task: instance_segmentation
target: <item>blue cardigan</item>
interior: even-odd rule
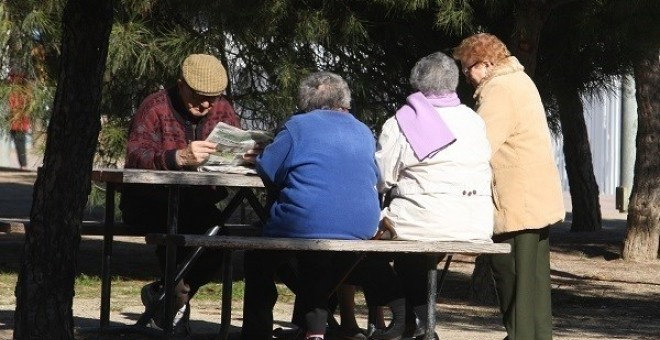
[[[368,239],[374,235],[378,224],[380,211],[376,185],[379,173],[375,161],[375,140],[369,128],[348,113],[323,110],[316,110],[308,113],[291,116],[273,141],[257,159],[257,170],[267,186],[273,187],[279,192],[270,211],[270,217],[264,228],[263,235],[274,237],[342,239]]]

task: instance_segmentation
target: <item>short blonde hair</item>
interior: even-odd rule
[[[479,33],[465,38],[453,51],[453,58],[462,62],[469,61],[488,61],[496,65],[511,54],[510,52],[504,43],[494,35],[487,33]]]

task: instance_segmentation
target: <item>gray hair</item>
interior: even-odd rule
[[[455,61],[452,58],[441,52],[436,52],[422,58],[416,63],[411,72],[409,80],[412,87],[416,90],[422,92],[425,96],[434,95],[442,95],[448,93],[455,92],[459,79],[459,71]]]
[[[351,96],[350,91],[346,82],[341,76],[330,72],[315,72],[303,79],[299,87],[298,96],[298,109],[304,112],[308,112],[317,109],[344,109],[346,110],[350,108]]]

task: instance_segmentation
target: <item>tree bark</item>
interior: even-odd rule
[[[602,219],[599,198],[599,189],[594,174],[592,156],[584,116],[584,109],[580,96],[574,89],[566,88],[555,88],[554,92],[558,101],[560,122],[563,139],[563,148],[566,164],[566,168],[572,202],[572,214],[571,231],[575,232],[582,231],[600,231]]]
[[[59,77],[52,116],[48,128],[44,164],[39,170],[34,189],[30,223],[26,230],[23,256],[16,289],[16,309],[14,319],[14,339],[74,339],[72,309],[81,220],[90,189],[91,170],[100,127],[101,84],[107,55],[109,36],[112,24],[112,0],[89,1],[79,0],[68,0],[63,14],[62,53],[60,62]]]
[[[651,50],[644,59],[634,65],[634,71],[636,83],[636,95],[638,106],[638,128],[636,142],[636,158],[633,185],[628,210],[627,228],[622,253],[622,257],[627,260],[640,261],[647,261],[659,259],[660,227],[660,93],[660,50]]]
[[[584,117],[583,106],[578,93],[573,89],[563,87],[554,89],[553,93],[558,96],[562,136],[564,141],[564,154],[566,162],[566,167],[573,207],[573,217],[570,231],[597,231],[601,229],[602,220],[598,195],[599,191],[593,170],[593,162]],[[517,0],[516,28],[512,36],[511,47],[513,53],[525,67],[525,71],[533,78],[535,72],[538,58],[538,48],[542,30],[548,18],[554,9],[572,0],[550,2],[541,0]]]
[[[517,58],[525,68],[525,72],[532,78],[535,73],[537,63],[539,43],[541,36],[541,32],[552,10],[547,1],[539,0],[516,0],[516,6],[515,27],[511,39],[510,47],[511,51]]]

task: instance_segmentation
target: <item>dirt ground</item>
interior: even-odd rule
[[[607,339],[660,339],[660,261],[649,263],[624,262],[620,257],[620,248],[625,232],[625,215],[614,210],[613,197],[601,197],[603,216],[603,230],[595,233],[570,233],[570,201],[567,196],[567,221],[551,231],[551,258],[554,325],[554,338],[564,340]],[[438,300],[438,319],[437,330],[442,339],[502,340],[505,336],[497,307],[472,305],[468,300],[470,277],[475,258],[467,256],[455,256]],[[29,214],[29,203],[34,176],[0,169],[0,222],[0,226],[11,226],[11,234],[0,233],[0,271],[16,271],[20,263],[23,234],[18,226]],[[148,281],[158,274],[152,248],[145,246],[142,238],[122,237],[114,242],[113,275],[132,280]],[[213,339],[219,328],[219,296],[217,301],[193,301],[191,323],[195,339]],[[118,324],[133,324],[142,312],[143,308],[138,297],[112,294],[111,323]],[[84,237],[81,243],[78,267],[80,272],[89,275],[100,275],[101,242],[99,237]],[[98,326],[99,298],[74,298],[74,317],[76,327],[83,329]],[[3,302],[0,306],[0,339],[11,339],[14,304]],[[279,302],[276,308],[276,326],[288,326],[291,305]],[[234,302],[231,333],[237,333],[241,324],[241,305]],[[79,339],[138,339],[133,335],[99,336],[80,333]],[[13,290],[2,290],[2,301],[12,301]],[[359,309],[359,324],[366,324],[364,310]]]

